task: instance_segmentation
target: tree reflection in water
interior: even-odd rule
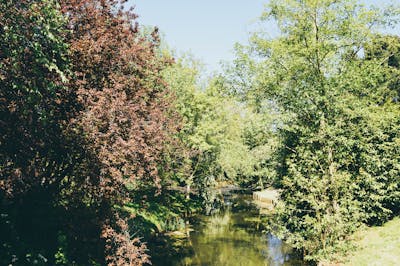
[[[234,266],[292,265],[299,265],[299,261],[292,259],[290,255],[291,251],[289,247],[273,236],[262,232],[259,228],[259,215],[257,210],[250,203],[250,198],[246,195],[237,195],[230,199],[225,209],[210,216],[202,216],[198,217],[199,223],[193,226],[193,230],[188,238],[177,239],[173,240],[172,246],[166,247],[158,247],[158,250],[163,249],[165,254],[159,253],[153,256],[153,265],[159,266],[175,265],[200,265],[221,266],[225,265]]]

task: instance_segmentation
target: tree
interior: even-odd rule
[[[72,68],[75,76],[70,85],[76,93],[79,106],[78,114],[70,123],[71,135],[77,134],[83,136],[81,144],[85,152],[78,160],[73,178],[66,180],[68,187],[74,187],[64,193],[63,198],[68,202],[72,199],[77,199],[95,209],[96,217],[101,228],[101,236],[105,242],[107,265],[140,265],[148,261],[144,248],[137,237],[132,237],[127,222],[129,215],[120,208],[131,199],[131,195],[145,185],[159,186],[160,180],[159,168],[162,164],[163,154],[179,124],[171,111],[168,91],[160,73],[167,63],[157,55],[158,35],[156,29],[150,37],[141,35],[134,20],[137,16],[130,11],[125,11],[123,5],[124,1],[113,1],[66,0],[62,2],[62,11],[68,19],[69,33],[67,40],[70,48]]]
[[[65,217],[57,206],[57,196],[60,190],[59,186],[72,167],[68,146],[70,142],[63,132],[65,126],[74,113],[73,93],[66,85],[71,76],[67,45],[64,38],[66,34],[66,20],[62,15],[57,1],[48,0],[44,1],[27,0],[25,1],[0,1],[0,48],[0,185],[0,204],[1,216],[0,221],[1,239],[0,264],[18,263],[22,264],[43,263],[52,259],[60,245],[57,235],[63,224],[61,217]]]
[[[23,192],[28,188],[42,182],[49,184],[57,178],[54,172],[53,178],[48,178],[49,173],[43,173],[40,165],[60,163],[63,154],[55,155],[62,142],[57,136],[61,132],[60,124],[69,116],[61,111],[65,104],[61,102],[68,93],[65,84],[68,75],[67,46],[63,41],[65,21],[56,8],[56,3],[52,1],[19,1],[1,1],[1,7],[1,63],[1,89],[0,93],[1,105],[1,169],[2,177],[0,185],[4,193],[10,196]],[[45,181],[40,181],[42,175],[46,177]]]
[[[264,132],[268,116],[264,116],[255,112],[252,108],[238,101],[226,92],[227,80],[221,76],[211,77],[203,88],[200,83],[201,67],[199,62],[189,56],[185,55],[176,59],[176,63],[165,69],[164,74],[166,80],[176,96],[175,106],[183,120],[182,127],[178,135],[186,153],[175,162],[179,171],[175,171],[175,186],[185,186],[187,199],[190,199],[190,194],[195,190],[203,198],[207,214],[218,204],[218,196],[215,187],[221,184],[232,184],[250,187],[259,187],[270,185],[273,178],[265,172],[265,166],[272,153],[270,131]]]
[[[277,211],[280,233],[291,244],[302,251],[306,259],[317,259],[324,255],[341,240],[357,228],[359,223],[374,217],[375,221],[387,219],[392,211],[386,202],[389,197],[382,195],[387,192],[392,200],[398,196],[398,179],[393,177],[398,173],[398,151],[388,148],[397,141],[397,134],[392,131],[398,113],[393,111],[381,123],[371,118],[397,108],[386,101],[387,84],[393,68],[384,63],[389,58],[365,60],[362,52],[377,38],[377,28],[387,26],[394,18],[396,9],[386,10],[386,13],[376,9],[369,9],[352,0],[332,1],[304,1],[288,0],[270,2],[262,20],[275,20],[281,36],[269,40],[262,31],[251,36],[251,43],[247,53],[240,52],[242,61],[249,65],[249,69],[255,69],[255,75],[245,79],[250,81],[246,94],[269,100],[277,107],[283,118],[283,124],[278,126],[281,141],[278,160],[279,186],[282,190],[281,199],[282,205]],[[394,158],[382,168],[380,164],[384,161],[383,148],[390,153],[390,158]],[[251,51],[254,58],[248,58]],[[381,135],[378,142],[373,141]]]

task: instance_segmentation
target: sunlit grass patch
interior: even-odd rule
[[[398,217],[388,222],[382,226],[376,227],[372,227],[362,230],[355,235],[357,250],[347,256],[346,261],[343,265],[349,265],[359,266],[366,265],[370,266],[377,265],[383,265],[387,266],[394,265],[399,265],[400,261],[400,218]]]

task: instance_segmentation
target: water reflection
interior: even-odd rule
[[[211,266],[216,265],[220,266],[227,265],[232,266],[239,265],[251,266],[274,265],[297,265],[290,257],[291,250],[279,240],[271,235],[263,233],[257,229],[260,225],[259,213],[255,208],[250,206],[250,201],[248,197],[240,195],[227,204],[225,209],[210,216],[203,216],[199,217],[199,223],[193,226],[193,230],[188,237],[174,240],[175,255],[171,248],[158,247],[165,251],[169,250],[169,254],[166,252],[159,252],[153,255],[153,265],[167,266],[168,265],[207,265]]]

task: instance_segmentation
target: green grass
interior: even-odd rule
[[[382,225],[384,226],[366,228],[365,230],[361,230],[355,234],[355,244],[357,249],[346,257],[345,263],[340,265],[359,266],[367,265],[370,266],[381,266],[400,265],[400,217],[398,217]]]

